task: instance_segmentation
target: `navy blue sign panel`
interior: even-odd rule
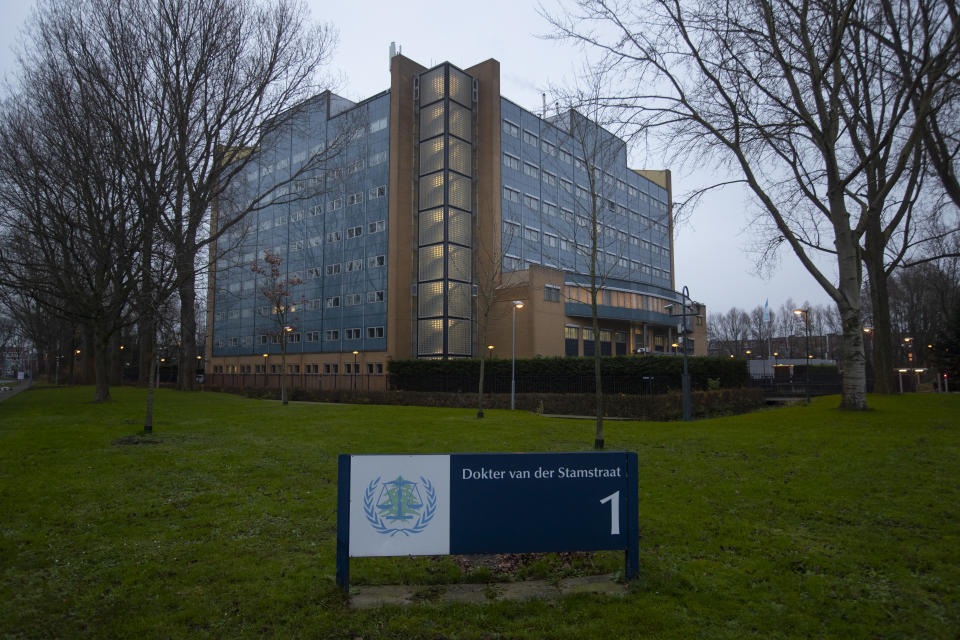
[[[637,534],[637,499],[636,454],[623,452],[597,452],[593,453],[458,454],[450,455],[451,476],[450,553],[455,554],[625,549]]]
[[[337,581],[345,589],[349,583],[349,557],[535,552],[624,549],[627,579],[634,577],[638,569],[638,462],[636,452],[587,452],[575,453],[339,455]]]

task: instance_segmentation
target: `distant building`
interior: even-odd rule
[[[493,344],[495,357],[510,356],[514,300],[525,302],[517,314],[517,357],[590,355],[598,348],[603,355],[676,353],[681,296],[675,291],[670,172],[629,170],[624,142],[591,124],[605,148],[603,165],[584,154],[582,116],[572,110],[544,119],[501,96],[499,62],[491,59],[463,71],[448,63],[428,69],[401,55],[391,57],[391,88],[357,104],[326,91],[297,107],[296,123],[258,152],[242,187],[249,197],[289,178],[306,159],[348,129],[351,141],[335,164],[296,181],[289,189],[316,193],[311,197],[265,208],[249,216],[244,232],[225,235],[209,282],[207,376],[280,373],[276,320],[249,267],[268,249],[283,258],[282,269],[303,281],[295,289],[287,348],[287,373],[303,376],[383,374],[390,359],[484,357]],[[589,207],[594,196],[601,208],[598,263],[606,278],[600,300],[600,335],[593,336],[588,291]],[[478,344],[478,293],[496,284],[496,298],[483,344]],[[705,308],[693,303],[689,353],[705,354]]]

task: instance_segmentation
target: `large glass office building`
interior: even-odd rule
[[[283,127],[254,155],[241,178],[215,210],[213,224],[230,215],[231,199],[263,202],[219,241],[208,293],[207,374],[238,376],[280,373],[280,339],[286,339],[286,374],[305,376],[353,375],[382,376],[390,359],[472,357],[510,354],[515,320],[517,357],[675,353],[681,296],[675,291],[669,172],[632,170],[624,142],[574,110],[540,116],[500,96],[499,63],[493,59],[464,70],[447,63],[428,69],[398,54],[391,58],[391,88],[358,104],[327,92],[299,105]],[[267,283],[250,269],[268,251],[279,258],[283,280],[293,280],[281,338],[276,310],[262,293]],[[592,330],[589,291],[591,264],[601,285],[599,334]],[[702,307],[695,305],[691,353],[705,350]],[[495,291],[496,302],[488,312],[479,305],[486,291]],[[521,312],[514,311],[513,301],[525,302]]]

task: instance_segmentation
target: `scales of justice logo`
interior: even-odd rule
[[[372,481],[364,491],[363,510],[367,520],[376,532],[393,537],[398,534],[408,536],[422,532],[436,515],[437,499],[435,488],[429,480],[420,475],[418,482],[405,479],[401,474],[394,480],[381,482],[381,476]]]

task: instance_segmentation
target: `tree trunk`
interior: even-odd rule
[[[111,338],[109,347],[110,355],[110,360],[109,383],[113,386],[120,386],[122,382],[123,361],[122,363],[123,352],[120,347],[122,341],[120,332],[115,332]]]
[[[485,359],[481,354],[480,363],[480,370],[478,388],[478,407],[477,418],[484,418],[483,403],[484,379],[485,377]]]
[[[594,449],[604,449],[603,416],[603,401],[602,384],[601,361],[601,346],[598,317],[597,302],[597,293],[595,292],[593,297],[592,312],[592,323],[594,335],[594,360],[595,394],[596,428]]]
[[[851,410],[868,410],[866,399],[865,355],[863,348],[863,330],[860,310],[860,289],[862,281],[861,261],[858,246],[852,239],[852,232],[835,224],[839,280],[836,300],[842,323],[844,352],[843,360],[842,395],[840,408]]]
[[[148,385],[148,390],[146,411],[143,431],[148,434],[153,432],[153,414],[154,396],[156,365],[156,350],[153,336],[141,336],[141,344],[146,344],[149,356],[148,363],[149,369],[147,377]]]
[[[102,321],[94,327],[93,333],[95,388],[94,403],[107,402],[111,400],[109,379],[110,365],[110,332],[103,326]]]
[[[892,331],[890,317],[888,283],[882,264],[876,266],[874,259],[865,260],[870,284],[870,292],[873,321],[872,352],[875,382],[874,393],[889,394],[894,392],[894,366],[892,348]]]
[[[193,256],[184,256],[178,260],[178,278],[182,281],[179,289],[181,334],[180,343],[178,381],[177,385],[180,390],[195,390],[195,379],[197,348],[196,339],[196,311],[195,307],[196,297],[193,261]]]
[[[286,390],[286,336],[285,329],[280,330],[283,331],[281,345],[281,367],[280,374],[281,400],[283,405],[288,405]]]

